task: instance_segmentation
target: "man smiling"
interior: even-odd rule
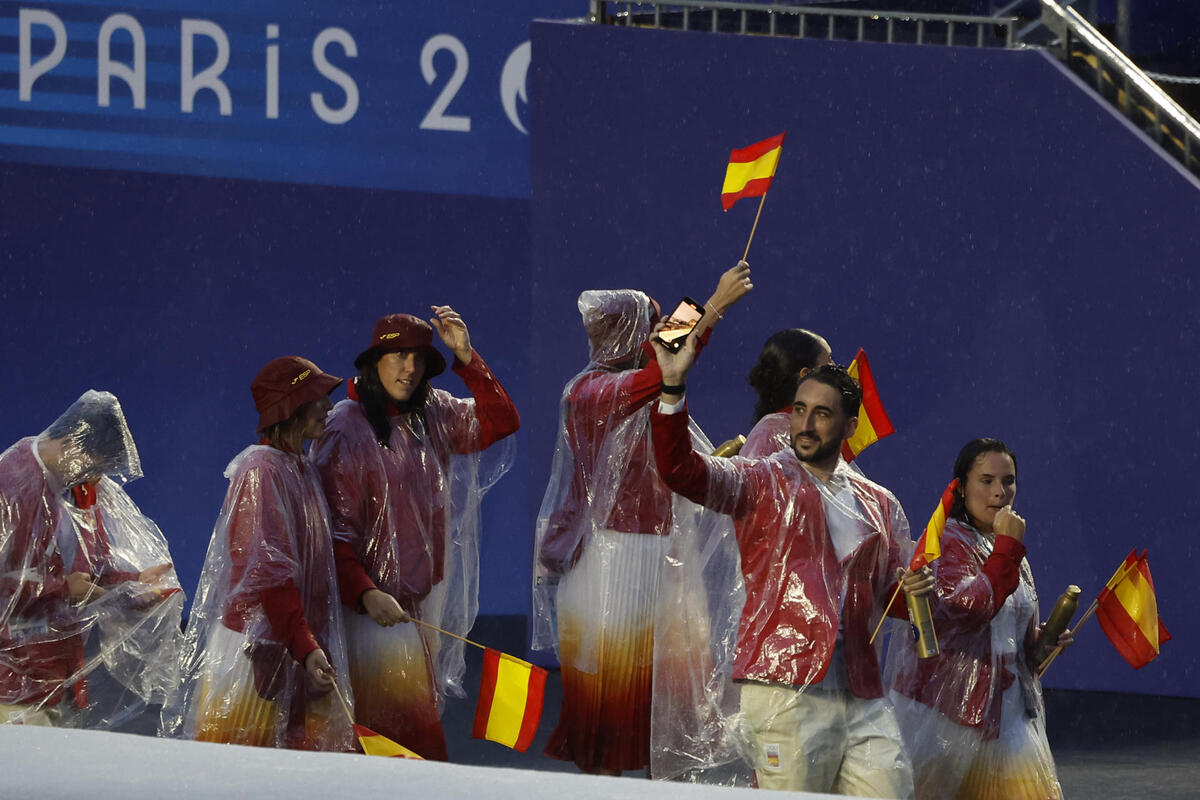
[[[732,678],[740,684],[741,708],[759,787],[896,798],[913,797],[912,772],[891,706],[883,692],[878,651],[868,642],[911,549],[907,519],[894,495],[850,469],[837,458],[843,441],[855,431],[862,390],[843,368],[828,364],[803,376],[795,394],[790,426],[791,447],[764,459],[714,459],[695,453],[690,444],[684,395],[686,377],[694,360],[693,341],[675,354],[655,344],[664,379],[658,412],[651,417],[658,470],[671,490],[733,518],[747,597],[738,626]],[[903,574],[903,587],[912,595],[929,592],[933,580],[924,572]],[[904,603],[897,603],[889,613],[903,618]]]

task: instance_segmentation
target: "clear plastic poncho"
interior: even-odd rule
[[[914,766],[918,799],[958,796],[1043,800],[1062,797],[1045,732],[1044,702],[1032,655],[1038,629],[1038,602],[1028,561],[1022,560],[1016,590],[997,607],[993,586],[983,567],[993,552],[994,535],[982,533],[958,519],[949,519],[941,540],[942,556],[930,563],[937,584],[930,602],[941,653],[933,658],[919,659],[910,640],[895,643],[888,652],[888,679]]]
[[[423,414],[394,415],[388,448],[381,447],[357,400],[341,400],[330,414],[325,435],[313,448],[313,458],[320,466],[331,509],[335,537],[352,545],[371,579],[416,618],[464,637],[472,629],[478,608],[480,505],[484,494],[511,468],[516,448],[510,435],[493,442],[500,429],[515,423],[515,408],[477,353],[470,364],[460,370],[477,395],[470,400],[430,387]],[[422,628],[421,633],[434,668],[439,702],[446,693],[463,698],[462,678],[465,670],[462,641]]]
[[[153,521],[143,515],[121,487],[142,475],[138,454],[117,398],[107,392],[87,391],[43,434],[22,439],[0,455],[0,721],[110,729],[120,726],[152,704],[162,703],[177,682],[183,600],[165,537]],[[91,587],[81,591],[83,577],[90,579]]]
[[[651,672],[654,702],[677,681],[659,669],[691,668],[690,658],[657,660],[655,639],[669,640],[676,656],[693,645],[675,612],[691,598],[675,594],[686,583],[670,572],[669,558],[676,530],[706,530],[720,519],[670,492],[658,476],[650,436],[650,412],[659,395],[661,373],[645,347],[655,316],[649,296],[634,290],[585,291],[577,302],[590,345],[588,366],[565,385],[560,410],[560,428],[548,486],[536,521],[533,648],[556,651],[564,667],[564,706],[547,752],[574,760],[586,769],[641,769],[649,759]],[[695,424],[690,433],[697,449],[709,453],[712,445]]]
[[[689,598],[677,612],[691,641],[708,634],[708,655],[696,663],[689,681],[655,697],[653,777],[745,786],[770,757],[756,733],[779,722],[770,707],[741,708],[742,688],[734,680],[806,691],[814,687],[864,698],[883,698],[882,635],[873,646],[867,642],[895,585],[895,570],[907,563],[911,548],[907,521],[895,496],[840,461],[828,486],[813,478],[789,447],[767,458],[698,458],[689,454],[680,439],[672,439],[671,449],[658,455],[676,467],[663,476],[669,485],[692,500],[733,518],[734,535],[673,542],[672,570],[678,575],[678,596]],[[659,636],[659,661],[673,648]],[[907,770],[906,764],[889,752],[887,764]],[[804,758],[805,753],[775,753],[775,759]]]
[[[183,689],[163,713],[164,733],[202,740],[283,748],[344,751],[352,749],[352,724],[336,692],[318,693],[310,687],[303,665],[292,655],[290,639],[298,628],[283,629],[288,620],[270,619],[270,607],[302,612],[304,623],[335,669],[338,689],[352,707],[342,613],[338,596],[328,509],[317,469],[310,460],[266,445],[252,445],[237,455],[224,471],[230,484],[211,539],[188,625]]]

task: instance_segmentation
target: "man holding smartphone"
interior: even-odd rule
[[[663,377],[647,343],[662,311],[646,293],[633,290],[584,291],[577,302],[590,345],[589,362],[564,388],[560,416],[560,432],[547,489],[538,518],[534,596],[534,649],[558,648],[564,695],[559,722],[545,750],[548,756],[575,762],[583,772],[610,774],[642,769],[649,764],[655,606],[666,540],[673,524],[671,492],[657,475],[650,443],[649,406],[658,396]],[[752,288],[747,263],[741,262],[721,275],[716,289],[702,310],[687,300],[680,315],[699,320],[691,335],[704,342],[711,325]]]
[[[894,495],[839,462],[840,445],[855,431],[862,390],[843,368],[828,364],[804,375],[796,391],[791,418],[791,447],[767,458],[727,460],[699,455],[689,442],[684,386],[697,349],[694,337],[677,354],[654,342],[663,382],[658,409],[650,416],[659,475],[672,490],[697,503],[732,517],[747,595],[738,626],[732,676],[737,684],[759,788],[898,798],[914,797],[912,768],[902,744],[896,716],[883,690],[878,651],[867,641],[902,573],[901,586],[910,594],[926,594],[933,586],[927,570],[912,574],[902,570],[912,547],[905,515]],[[905,603],[896,602],[888,613],[903,619]]]

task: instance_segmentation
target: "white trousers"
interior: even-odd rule
[[[911,800],[914,796],[912,767],[902,743],[895,712],[887,698],[860,699],[846,691],[788,687],[748,683],[741,686],[741,708],[760,789],[818,792],[867,797]]]

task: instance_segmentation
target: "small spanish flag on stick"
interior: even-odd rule
[[[1173,638],[1158,616],[1155,590],[1148,563],[1147,553],[1144,549],[1139,557],[1135,548],[1133,549],[1071,631],[1073,635],[1091,616],[1096,615],[1103,631],[1115,648],[1132,667],[1138,670],[1158,656],[1162,644]],[[1056,647],[1039,667],[1039,674],[1043,673],[1062,651],[1062,647]]]
[[[365,755],[424,760],[419,754],[387,738],[364,726],[353,724],[353,730]]]
[[[547,670],[491,648],[485,648],[482,677],[473,730],[473,737],[494,741],[521,752],[526,752],[536,735],[542,712]]]
[[[1096,599],[1098,620],[1104,632],[1114,646],[1130,665],[1136,669],[1146,665],[1158,655],[1162,644],[1172,637],[1159,617],[1154,586],[1145,550],[1137,557],[1135,547]]]
[[[722,188],[721,200],[723,209],[727,211],[742,197],[762,196],[742,260],[747,256],[766,197],[777,168],[786,131],[778,135],[745,148],[732,150]]]
[[[882,404],[865,351],[860,348],[846,371],[859,382],[862,392],[857,428],[853,436],[842,442],[842,458],[849,463],[868,446],[894,433],[894,428]]]
[[[914,555],[910,562],[909,569],[915,572],[941,556],[940,544],[954,499],[954,495],[959,485],[959,481],[956,477],[945,489],[940,500],[916,545]],[[901,589],[899,583],[885,608],[879,623],[868,641],[873,643],[890,609]],[[929,647],[936,647],[936,639],[933,640]],[[912,613],[910,608],[910,618]]]
[[[910,563],[910,569],[916,571],[941,556],[940,542],[954,501],[954,495],[959,485],[959,479],[955,478],[948,485],[944,491],[940,500],[916,545],[914,555]]]

